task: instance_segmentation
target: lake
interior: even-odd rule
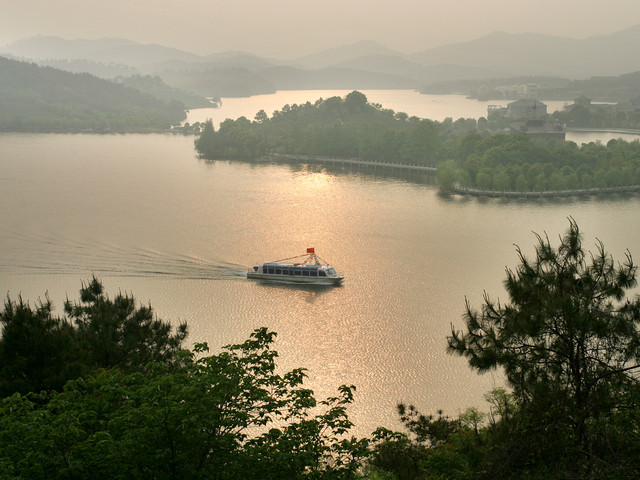
[[[173,322],[187,321],[190,327],[189,346],[206,340],[214,351],[226,344],[243,342],[256,327],[265,326],[279,333],[276,344],[282,369],[305,367],[309,370],[308,384],[320,398],[335,394],[340,384],[354,384],[357,388],[355,403],[349,411],[358,435],[368,435],[378,426],[399,427],[394,405],[400,401],[412,403],[425,414],[441,409],[452,416],[473,405],[486,411],[483,394],[503,383],[500,374],[476,375],[463,359],[445,354],[445,346],[451,323],[460,328],[466,298],[479,307],[484,289],[493,297],[505,298],[502,284],[506,267],[516,266],[515,243],[531,254],[537,231],[554,239],[567,228],[569,215],[576,219],[590,248],[598,237],[617,260],[628,250],[640,256],[639,195],[532,201],[448,197],[440,195],[428,177],[391,178],[365,170],[346,170],[308,166],[201,160],[194,155],[193,137],[173,135],[86,135],[0,134],[0,252],[0,289],[15,299],[20,295],[33,304],[47,293],[61,314],[64,298],[77,299],[82,281],[98,275],[109,293],[130,292],[142,303],[151,303],[158,317]],[[304,253],[309,246],[347,277],[344,285],[333,289],[270,285],[245,279],[245,271],[254,264]],[[398,102],[385,105],[397,111],[405,92],[398,92]],[[225,98],[222,112],[233,101]],[[263,108],[257,99],[253,113]]]

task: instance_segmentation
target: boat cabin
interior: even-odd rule
[[[338,285],[344,280],[344,276],[337,273],[333,267],[316,256],[313,248],[308,248],[306,256],[302,255],[281,260],[264,262],[263,264],[255,265],[252,269],[247,272],[247,278],[252,279],[265,280],[277,282],[290,283],[328,285]],[[306,257],[304,261],[300,262],[291,262],[291,260],[297,259]]]
[[[336,271],[332,266],[303,264],[290,264],[267,262],[260,267],[254,267],[254,271],[262,270],[260,273],[268,275],[279,275],[305,277],[336,277]]]

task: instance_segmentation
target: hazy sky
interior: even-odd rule
[[[227,50],[243,50],[266,56],[288,58],[362,40],[375,40],[390,48],[406,53],[412,53],[443,44],[472,40],[497,30],[513,33],[530,32],[578,38],[612,33],[640,23],[640,0],[322,0],[16,0],[0,0],[0,46],[36,35],[52,35],[70,39],[81,38],[121,37],[144,43],[154,43],[202,54],[214,53]]]

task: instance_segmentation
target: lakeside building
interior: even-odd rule
[[[602,110],[607,113],[614,115],[620,112],[629,113],[631,112],[636,113],[640,113],[640,97],[633,100],[629,100],[616,103],[593,103],[591,99],[583,95],[575,98],[573,104],[565,106],[564,109],[568,111],[579,106],[585,108],[593,113]]]
[[[510,132],[524,134],[532,137],[548,139],[565,140],[565,133],[563,128],[558,122],[554,122],[548,119],[547,105],[536,99],[529,98],[514,101],[509,103],[506,108],[497,108],[494,106],[488,109],[489,113],[496,112],[510,120],[509,125]]]
[[[513,101],[507,104],[506,117],[515,120],[539,120],[545,118],[547,115],[547,105],[536,99],[530,98]]]
[[[513,122],[510,123],[510,130],[514,133],[521,133],[533,137],[546,139],[565,140],[566,135],[563,127],[559,123],[548,120],[525,120]]]
[[[517,98],[531,98],[537,96],[540,89],[540,85],[536,84],[524,84],[520,85],[503,85],[495,87],[495,91],[501,93],[504,99]]]

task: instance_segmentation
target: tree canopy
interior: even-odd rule
[[[584,480],[630,480],[640,477],[640,296],[636,295],[637,269],[629,252],[617,263],[598,240],[593,253],[585,250],[578,224],[570,217],[568,229],[555,246],[547,235],[536,235],[535,254],[530,258],[517,246],[518,266],[506,270],[507,303],[493,300],[486,292],[479,310],[466,301],[463,330],[452,327],[447,342],[449,352],[466,358],[472,368],[482,373],[496,369],[503,374],[508,388],[497,388],[487,394],[488,414],[472,407],[451,418],[441,410],[424,416],[412,405],[398,404],[398,413],[406,433],[378,427],[370,439],[353,439],[347,409],[354,400],[355,386],[341,385],[336,396],[319,401],[304,384],[307,371],[301,368],[282,373],[276,366],[275,333],[260,327],[243,343],[224,347],[215,355],[203,343],[190,350],[181,349],[187,326],[180,326],[174,334],[169,324],[153,319],[151,307],[137,307],[131,295],[107,296],[100,282],[94,278],[82,286],[79,302],[65,301],[63,318],[54,316],[48,297],[33,308],[22,300],[7,300],[0,316],[0,458],[0,478],[112,478],[311,479]]]
[[[415,406],[398,405],[399,416],[407,432],[395,432],[382,428],[373,433],[368,468],[370,478],[477,480],[633,480],[640,474],[640,297],[633,294],[637,284],[637,268],[628,252],[621,263],[616,263],[599,240],[593,253],[584,250],[582,235],[575,220],[570,219],[567,231],[554,247],[546,235],[538,235],[534,258],[529,258],[517,247],[519,266],[507,270],[505,285],[509,300],[505,303],[492,300],[486,292],[481,309],[475,310],[467,301],[463,331],[452,326],[448,342],[448,352],[465,357],[473,369],[482,372],[498,369],[506,379],[509,390],[497,388],[485,396],[490,408],[488,415],[472,407],[452,418],[439,411],[437,415],[422,415]]]
[[[445,155],[445,142],[451,135],[476,129],[476,121],[472,119],[449,120],[442,122],[423,120],[368,102],[366,96],[360,92],[354,91],[343,97],[332,97],[302,104],[286,105],[270,117],[262,110],[257,113],[253,122],[244,117],[224,120],[217,131],[212,124],[206,127],[195,144],[197,152],[205,158],[234,158],[253,159],[267,153],[330,156],[341,158],[359,158],[376,161],[409,163],[434,166]]]
[[[595,142],[579,146],[573,142],[535,140],[523,134],[490,134],[478,132],[471,132],[450,140],[450,159],[438,165],[438,175],[448,180],[440,186],[445,189],[454,187],[503,192],[537,192],[619,187],[640,184],[640,140],[629,142],[619,139],[611,140],[605,145]]]
[[[581,232],[573,219],[556,249],[546,236],[539,236],[534,259],[528,259],[518,247],[519,266],[514,270],[508,269],[504,284],[510,301],[505,304],[491,300],[487,293],[480,311],[467,304],[464,332],[453,328],[448,341],[448,351],[466,357],[471,367],[481,372],[499,368],[504,371],[521,415],[510,425],[512,436],[507,445],[511,450],[512,469],[519,463],[520,472],[534,465],[538,468],[545,463],[555,479],[566,470],[584,478],[614,478],[619,474],[638,473],[637,465],[630,470],[629,459],[640,453],[638,438],[640,399],[638,376],[640,369],[640,297],[627,298],[637,283],[637,268],[628,252],[622,264],[616,264],[601,242],[597,243],[595,252],[590,254],[583,249]]]
[[[0,478],[144,478],[170,479],[183,478],[234,479],[353,479],[368,443],[345,437],[351,427],[345,408],[353,401],[353,387],[341,386],[337,396],[316,402],[312,391],[301,386],[306,375],[302,368],[282,374],[276,373],[277,352],[271,348],[276,334],[261,327],[243,344],[226,346],[218,355],[210,355],[205,344],[197,345],[193,352],[180,353],[180,369],[172,369],[163,362],[156,362],[145,372],[126,373],[119,369],[103,369],[69,382],[62,393],[24,396],[16,394],[3,400],[0,406]]]
[[[7,298],[4,309],[0,314],[0,396],[6,396],[18,392],[24,394],[46,390],[60,390],[67,381],[98,368],[117,367],[125,371],[143,370],[150,362],[164,362],[171,364],[187,335],[187,324],[180,324],[174,333],[170,323],[155,318],[151,306],[137,306],[133,295],[119,293],[111,299],[105,292],[101,282],[94,276],[90,281],[82,285],[79,302],[66,301],[64,308],[67,317],[59,317],[52,314],[52,302],[46,297],[33,308],[20,297],[17,301]]]

